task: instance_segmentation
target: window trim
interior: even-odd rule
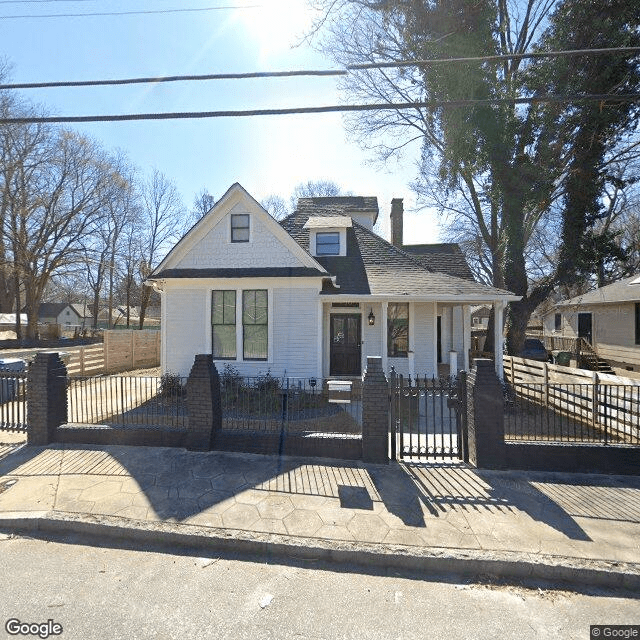
[[[322,257],[329,256],[337,256],[341,255],[341,235],[339,231],[316,231],[315,238],[315,250],[316,256]],[[333,246],[337,244],[337,252],[333,253],[320,253],[319,248],[321,246]],[[326,243],[321,245],[319,242],[319,238],[323,236],[333,236],[337,237],[337,242]]]
[[[205,312],[208,313],[210,327],[206,339],[206,349],[213,355],[213,332],[211,323],[213,310],[213,291],[236,291],[236,355],[235,360],[238,364],[247,363],[274,364],[274,324],[272,320],[274,316],[273,308],[274,302],[274,287],[262,282],[257,282],[249,278],[246,283],[242,282],[242,286],[236,286],[220,281],[206,287],[209,294],[205,294],[206,302]],[[267,350],[268,356],[266,360],[243,359],[243,352],[242,309],[241,305],[243,290],[267,290]],[[213,356],[214,361],[226,362],[229,360]]]
[[[410,327],[411,323],[410,302],[389,302],[387,308],[387,344],[386,346],[388,358],[408,358],[411,349],[410,344]],[[391,351],[391,345],[392,343],[390,334],[391,324],[395,319],[391,318],[390,308],[396,305],[406,305],[407,314],[406,321],[406,325],[407,335],[406,339],[407,345],[407,352],[393,353]]]
[[[248,362],[265,362],[269,360],[269,293],[268,289],[242,289],[242,305],[241,309],[242,319],[242,360]],[[253,358],[245,356],[245,326],[262,326],[266,327],[266,339],[267,343],[266,348],[266,353],[265,357]],[[264,292],[266,296],[266,323],[245,323],[244,319],[245,295],[251,292],[255,293],[260,292]]]
[[[640,302],[636,302],[635,305],[635,344],[640,346]]]
[[[247,243],[251,241],[251,217],[249,213],[240,213],[236,214],[230,214],[230,242],[236,244]],[[247,231],[247,240],[240,240],[234,239],[234,230],[244,230],[245,228]],[[247,217],[247,226],[234,226],[234,220],[241,217]]]
[[[309,246],[311,252],[314,257],[328,257],[347,256],[347,228],[331,227],[327,227],[320,229],[310,229]],[[318,233],[339,233],[339,254],[328,254],[318,255],[317,250],[317,237]]]
[[[237,335],[237,305],[238,297],[236,289],[212,289],[210,298],[211,302],[210,318],[211,328],[211,352],[214,360],[229,361],[238,360]],[[234,326],[234,335],[236,338],[234,346],[234,356],[217,356],[213,353],[214,341],[214,326]],[[214,305],[213,299],[216,292],[225,293],[234,293],[234,323],[224,322],[224,294],[223,297],[223,323],[213,323]]]

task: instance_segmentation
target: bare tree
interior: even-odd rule
[[[276,220],[280,220],[289,215],[290,211],[285,200],[280,195],[272,194],[263,199],[260,203],[263,208]]]
[[[140,274],[143,280],[147,277],[159,262],[173,240],[179,236],[185,225],[185,212],[182,202],[175,185],[158,170],[154,170],[149,178],[143,186],[141,202],[142,208],[142,220],[141,229],[142,237]],[[152,293],[151,287],[144,286],[141,294],[140,317],[139,327],[143,329],[146,312]]]

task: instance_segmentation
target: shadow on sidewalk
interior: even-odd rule
[[[366,465],[346,462],[217,452],[200,453],[176,449],[115,446],[104,447],[59,444],[46,447],[23,446],[0,458],[0,476],[60,476],[57,500],[73,495],[78,507],[74,509],[70,497],[60,510],[85,511],[82,505],[93,504],[92,513],[117,513],[127,509],[127,492],[116,486],[118,479],[132,478],[159,519],[180,522],[201,514],[245,491],[252,490],[252,499],[236,505],[238,528],[262,500],[274,492],[286,495],[337,499],[342,508],[372,512],[376,502],[382,502],[387,510],[409,527],[426,527],[427,519],[443,517],[450,511],[496,514],[500,512],[522,512],[560,532],[572,540],[589,541],[589,537],[576,521],[578,516],[640,523],[640,479],[600,476],[479,471],[462,464],[412,464]],[[92,478],[96,482],[77,482],[77,476]],[[102,490],[94,488],[102,482],[113,485]]]

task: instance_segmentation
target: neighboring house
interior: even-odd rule
[[[430,267],[372,232],[378,216],[377,198],[359,197],[301,198],[295,212],[278,223],[237,183],[211,209],[175,246],[146,281],[161,293],[162,369],[187,376],[197,353],[212,353],[219,370],[231,363],[242,375],[253,376],[270,371],[272,375],[304,378],[361,377],[368,356],[381,356],[385,372],[393,365],[399,374],[438,376],[438,363],[449,364],[451,351],[456,351],[457,368],[467,368],[471,337],[471,305],[494,304],[499,318],[507,301],[520,299],[511,293],[446,273],[446,265],[437,270],[437,251],[430,256]],[[496,369],[502,374],[502,335],[498,335]],[[395,199],[393,219],[401,219],[402,201]],[[401,233],[395,227],[395,241],[402,247]]]
[[[471,317],[472,329],[486,329],[488,326],[491,309],[489,306],[483,305],[478,306],[473,306],[471,309]]]
[[[4,331],[9,330],[14,330],[16,323],[16,313],[0,313],[0,330]],[[25,327],[27,323],[27,313],[20,313],[20,324]]]
[[[559,303],[544,315],[544,332],[546,336],[584,337],[596,351],[599,357],[605,360],[612,366],[633,371],[640,371],[640,284],[638,276],[634,276]]]
[[[84,320],[82,308],[82,305],[71,304],[67,303],[57,303],[50,302],[46,303],[41,303],[38,312],[38,322],[44,324],[53,324],[75,326],[82,325]]]

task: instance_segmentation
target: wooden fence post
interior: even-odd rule
[[[110,373],[109,364],[109,335],[110,335],[109,331],[104,331],[103,338],[104,365],[104,373]]]
[[[80,347],[79,355],[80,363],[80,375],[84,377],[85,369],[85,368],[84,347]]]
[[[131,338],[130,342],[131,350],[131,368],[133,369],[137,368],[136,367],[135,348],[136,338],[134,334],[136,332],[132,331],[131,330],[130,338]]]
[[[543,365],[543,395],[544,405],[545,409],[548,409],[549,403],[548,382],[549,384],[548,363],[544,362]]]

